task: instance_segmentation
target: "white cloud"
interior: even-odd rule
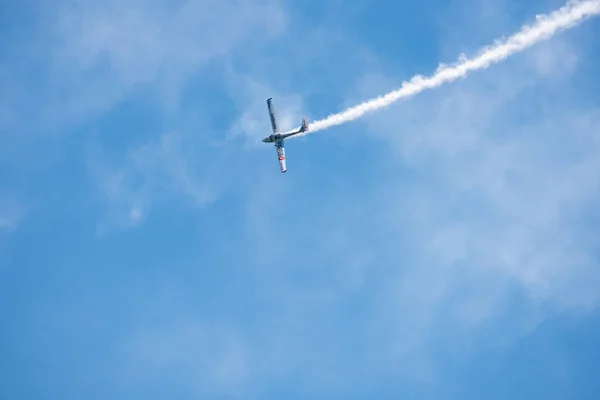
[[[40,6],[40,29],[28,45],[13,51],[19,56],[8,60],[0,75],[0,82],[12,83],[3,87],[11,89],[0,100],[0,119],[3,128],[24,132],[33,127],[36,134],[66,130],[85,121],[88,127],[93,125],[94,117],[101,115],[125,99],[132,99],[141,104],[158,103],[158,110],[168,114],[175,111],[178,121],[194,119],[194,130],[179,129],[151,139],[144,145],[138,145],[119,160],[109,146],[91,151],[88,166],[108,207],[109,218],[100,224],[99,231],[105,231],[109,225],[135,226],[142,222],[156,202],[178,193],[195,205],[205,204],[213,200],[228,177],[228,172],[220,172],[221,181],[211,168],[218,168],[229,161],[227,149],[219,149],[224,157],[216,158],[202,115],[187,116],[178,109],[182,94],[195,79],[201,78],[206,66],[212,62],[229,60],[238,53],[249,53],[285,31],[287,22],[283,6],[279,0],[259,0],[247,1],[187,0],[174,2],[129,0],[125,1],[108,0],[99,2],[81,0],[57,2],[52,8]],[[40,81],[38,85],[30,74],[23,73],[20,60],[27,60]]]
[[[276,0],[258,1],[241,1],[193,0],[170,2],[116,1],[84,2],[83,7],[67,7],[59,16],[59,28],[62,37],[66,39],[63,54],[65,61],[75,61],[83,69],[88,69],[100,63],[105,58],[118,81],[128,86],[142,82],[166,79],[184,80],[197,71],[199,67],[211,59],[229,55],[239,44],[252,42],[281,32],[285,25],[285,17],[280,3]]]
[[[14,47],[6,61],[0,78],[3,88],[11,88],[0,104],[2,120],[8,130],[35,126],[36,130],[53,131],[76,125],[88,117],[97,116],[133,93],[142,94],[146,100],[154,100],[166,110],[176,110],[180,100],[181,92],[189,81],[200,74],[209,62],[231,56],[237,51],[248,51],[285,30],[286,18],[281,2],[277,0],[242,1],[238,0],[188,0],[175,2],[128,0],[124,1],[108,0],[99,2],[81,0],[55,2],[51,8],[41,2],[39,12],[39,28],[25,46],[18,38],[14,38]]]

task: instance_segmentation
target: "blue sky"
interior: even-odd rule
[[[598,203],[600,192],[600,91],[598,45],[600,26],[595,18],[488,69],[349,123],[288,142],[288,173],[280,174],[275,149],[259,141],[270,132],[265,100],[271,96],[284,129],[297,127],[303,114],[312,121],[396,88],[416,74],[431,74],[440,62],[453,62],[460,53],[470,54],[564,4],[556,0],[382,1],[186,0],[5,1],[0,5],[0,330],[0,397],[8,399],[257,399],[274,398],[597,399],[600,350],[600,248]]]

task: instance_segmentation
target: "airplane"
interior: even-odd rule
[[[301,127],[297,130],[287,132],[283,133],[279,133],[279,129],[278,129],[275,111],[272,102],[272,98],[267,99],[267,103],[273,134],[272,134],[261,141],[268,143],[273,143],[277,151],[281,172],[284,173],[287,171],[284,143],[283,142],[285,138],[304,132],[308,130],[308,123],[306,118],[302,118],[302,122]]]

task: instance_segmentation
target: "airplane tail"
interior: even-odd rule
[[[302,124],[300,130],[300,132],[304,132],[308,130],[308,123],[305,117],[303,117],[302,120]]]

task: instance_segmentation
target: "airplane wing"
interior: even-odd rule
[[[268,108],[272,129],[274,134],[278,134],[278,130],[276,116],[274,108],[272,104],[272,98],[268,98],[267,101]]]
[[[280,166],[281,173],[285,173],[287,170],[286,164],[285,149],[283,142],[283,140],[279,140],[275,142],[275,146],[276,148]]]

